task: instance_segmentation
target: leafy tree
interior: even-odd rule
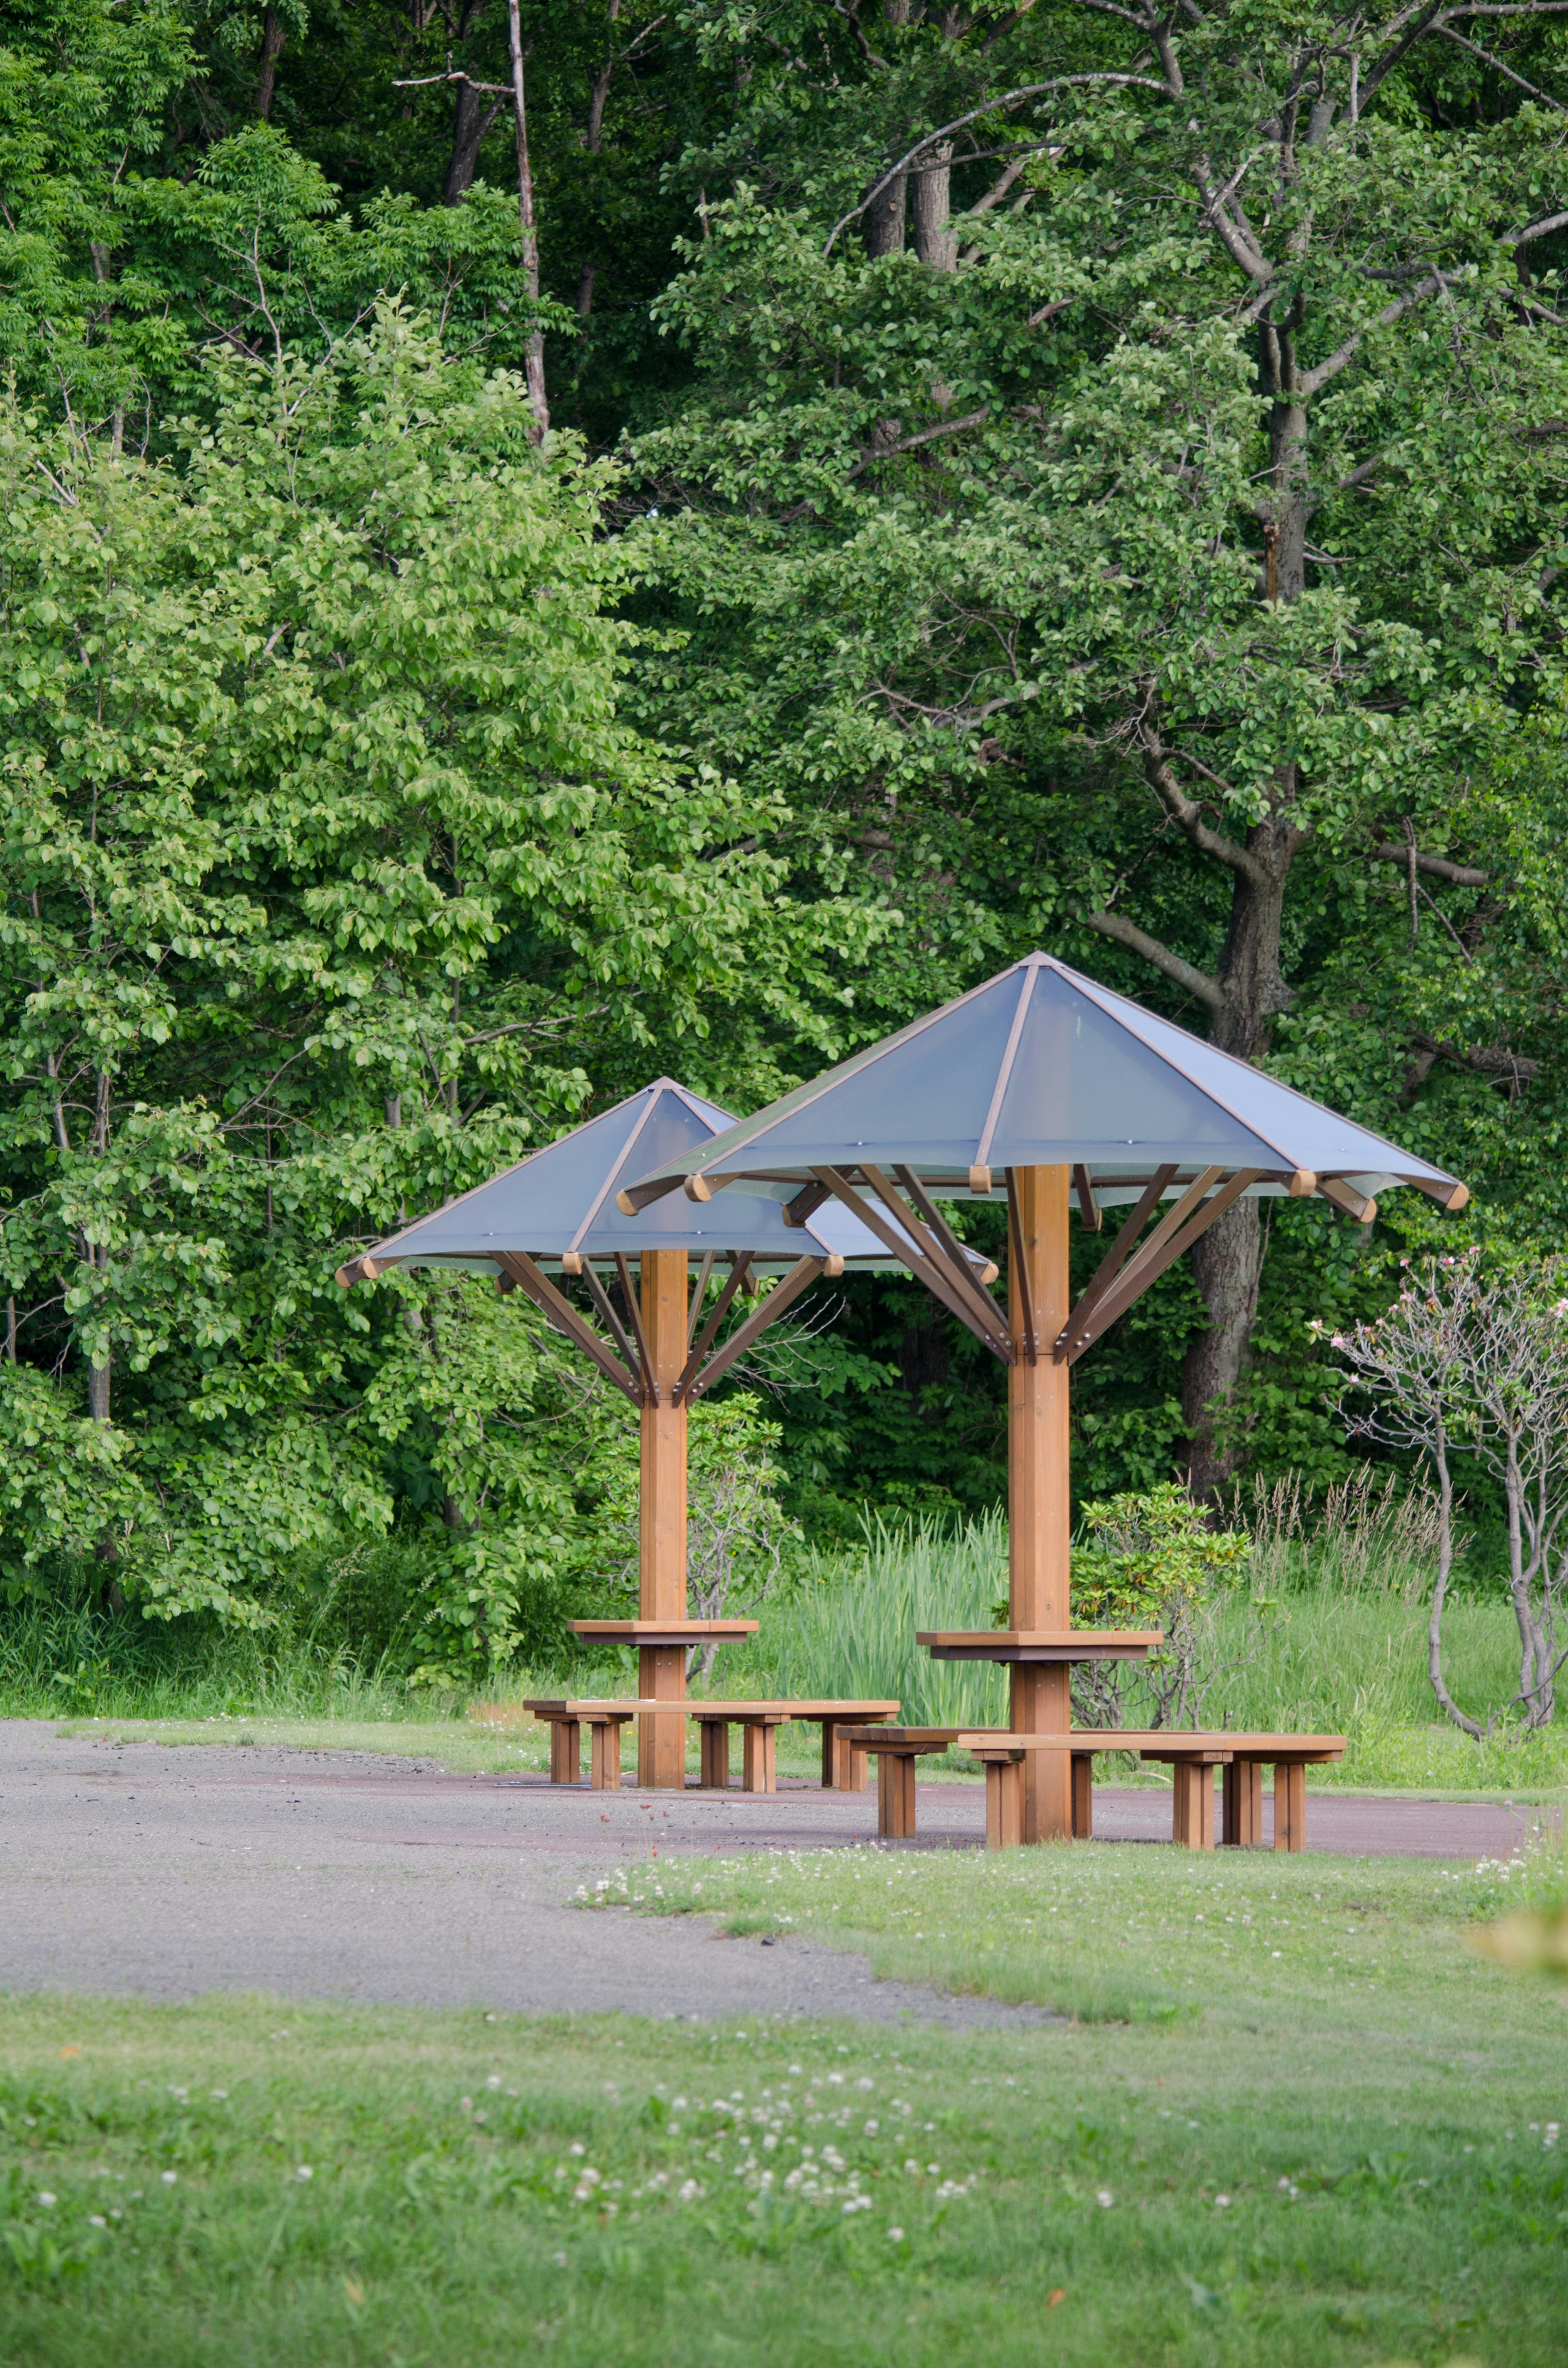
[[[564,1539],[597,1420],[533,1320],[450,1282],[409,1281],[361,1306],[330,1281],[342,1249],[475,1182],[568,1117],[597,1078],[619,1081],[689,1037],[714,1071],[767,1093],[776,1075],[738,986],[749,959],[770,964],[776,1019],[791,1026],[791,951],[811,936],[777,897],[778,865],[742,847],[733,791],[673,767],[616,712],[636,637],[611,614],[625,554],[597,531],[607,475],[562,443],[537,451],[516,380],[457,363],[394,309],[318,363],[210,359],[207,400],[172,435],[177,459],[151,463],[12,409],[0,439],[5,825],[3,1250],[10,1309],[10,1566],[29,1569],[90,1531],[115,1586],[161,1608],[265,1617],[267,1577],[301,1551],[406,1518],[435,1524],[448,1627],[503,1654]],[[42,1417],[19,1367],[56,1372],[83,1420],[120,1435],[113,1453]],[[62,1524],[38,1463],[78,1472],[88,1499]]]
[[[1502,73],[1455,46],[1459,17],[1269,6],[1105,11],[1069,6],[960,20],[953,10],[845,12],[850,89],[815,76],[808,135],[780,134],[777,79],[745,124],[757,182],[714,208],[659,312],[700,372],[678,416],[637,446],[655,518],[639,529],[689,643],[670,720],[828,827],[903,904],[913,926],[861,1007],[868,1023],[971,979],[977,964],[1044,937],[1084,957],[1108,940],[1228,1051],[1281,1062],[1321,1090],[1346,1067],[1330,996],[1312,992],[1344,944],[1343,907],[1377,905],[1366,867],[1413,860],[1418,891],[1492,878],[1471,853],[1531,708],[1554,701],[1562,361],[1550,259],[1563,220],[1543,101],[1495,105]],[[1260,1212],[1241,1202],[1194,1254],[1205,1316],[1182,1367],[1183,1421],[1195,1487],[1221,1479],[1237,1452],[1214,1418],[1241,1379],[1260,1292]],[[1397,1115],[1430,985],[1415,980],[1403,1011],[1380,1008],[1381,1070],[1356,1099],[1366,1113],[1441,1143],[1454,1117]],[[1518,1077],[1504,993],[1473,994],[1487,1033],[1440,1040],[1476,1077]],[[1432,49],[1462,65],[1460,120],[1433,83]],[[712,11],[710,42],[752,55],[750,27]],[[1546,14],[1522,8],[1535,47],[1556,71]]]

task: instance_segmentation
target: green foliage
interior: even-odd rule
[[[1232,936],[1233,860],[1288,788],[1294,846],[1251,1048],[1281,1076],[1467,1178],[1475,1235],[1528,1259],[1562,1236],[1563,762],[1561,235],[1509,241],[1561,210],[1556,20],[1510,17],[1468,48],[1433,26],[1377,71],[1406,20],[1391,0],[1358,17],[1356,105],[1340,18],[1312,0],[1185,12],[1169,31],[1189,96],[1175,104],[1133,15],[1068,1],[997,13],[624,0],[615,13],[519,0],[543,297],[525,294],[510,113],[481,89],[508,79],[507,14],[166,0],[21,0],[0,28],[0,1259],[19,1362],[0,1378],[0,1576],[45,1595],[76,1556],[141,1608],[267,1627],[284,1570],[345,1565],[391,1535],[415,1541],[422,1673],[434,1685],[536,1648],[575,1600],[606,1410],[526,1315],[403,1283],[340,1302],[327,1278],[343,1250],[445,1199],[661,1066],[747,1108],[1040,943],[1200,1028]],[[817,1539],[853,1544],[865,1509],[972,1520],[1001,1496],[1002,1374],[911,1283],[858,1278],[806,1386],[780,1393],[781,1503]],[[1375,1318],[1448,1221],[1403,1195],[1369,1238],[1316,1201],[1271,1213],[1246,1364],[1212,1425],[1221,1460],[1332,1488],[1348,1470],[1323,1340]],[[1207,1315],[1189,1272],[1168,1273],[1074,1376],[1078,1503],[1158,1489],[1189,1452],[1181,1366]],[[949,250],[869,253],[853,208],[923,134],[956,122]],[[1284,515],[1267,354],[1288,310],[1300,397],[1301,597],[1264,598]],[[540,450],[517,370],[539,332],[555,430]],[[1271,311],[1221,233],[1219,185],[1275,280]],[[1279,148],[1301,72],[1321,79],[1320,114]],[[1369,859],[1405,838],[1461,877]]]
[[[1167,1628],[1195,1616],[1221,1587],[1237,1583],[1250,1559],[1251,1540],[1244,1531],[1216,1531],[1182,1486],[1168,1481],[1144,1495],[1128,1493],[1084,1508],[1084,1534],[1073,1555],[1072,1580],[1074,1624],[1102,1629],[1157,1623]]]

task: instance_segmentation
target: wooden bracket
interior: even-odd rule
[[[701,1364],[738,1291],[743,1287],[750,1267],[750,1253],[732,1258],[730,1274],[695,1346],[691,1349],[673,1392],[672,1404],[679,1405]]]
[[[1111,1284],[1131,1251],[1139,1233],[1176,1173],[1174,1164],[1158,1168],[1117,1235],[1055,1342],[1052,1354],[1058,1362],[1065,1355],[1067,1344],[1078,1334],[1089,1314]]]
[[[948,1304],[971,1331],[1011,1362],[1012,1348],[1004,1314],[971,1274],[949,1230],[937,1219],[938,1231],[923,1223],[920,1216],[895,1194],[879,1167],[861,1162],[860,1173],[905,1238],[900,1254],[918,1277],[936,1292],[939,1277]],[[864,1213],[869,1223],[873,1213],[868,1206]]]
[[[825,1272],[831,1263],[824,1256],[802,1257],[687,1384],[684,1372],[677,1388],[677,1404],[683,1394],[687,1403],[703,1395],[778,1316],[782,1315],[797,1296]]]
[[[1085,1165],[1074,1167],[1073,1175],[1081,1222],[1087,1230],[1097,1233],[1103,1228],[1103,1212],[1094,1193],[1089,1170]]]
[[[1346,1182],[1338,1178],[1320,1178],[1317,1190],[1334,1205],[1364,1225],[1373,1223],[1378,1213],[1378,1203],[1375,1198],[1364,1197]]]
[[[553,1327],[580,1347],[603,1373],[636,1405],[645,1402],[642,1381],[625,1369],[609,1347],[525,1252],[496,1252],[496,1263],[540,1310]]]
[[[590,1260],[585,1263],[584,1277],[595,1305],[615,1341],[628,1367],[640,1373],[645,1383],[646,1376],[635,1349]]]
[[[1187,1252],[1199,1237],[1266,1171],[1240,1170],[1216,1190],[1213,1186],[1222,1171],[1212,1167],[1201,1172],[1115,1283],[1102,1293],[1082,1321],[1074,1315],[1056,1346],[1055,1360],[1072,1364],[1165,1269]]]

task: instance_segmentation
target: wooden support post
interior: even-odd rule
[[[986,1802],[986,1849],[1000,1850],[1017,1846],[1022,1838],[1022,1817],[1028,1755],[1017,1758],[984,1755]]]
[[[908,1839],[915,1833],[915,1754],[899,1751],[883,1751],[878,1755],[879,1834],[884,1839]]]
[[[1070,1169],[1062,1166],[1019,1168],[1008,1171],[1016,1220],[1009,1278],[1009,1318],[1016,1357],[1008,1371],[1009,1569],[1010,1625],[1022,1629],[1066,1629],[1070,1624],[1069,1379],[1066,1366],[1052,1360],[1051,1346],[1070,1314],[1068,1261]],[[1030,1843],[1069,1837],[1072,1831],[1070,1755],[1066,1751],[1028,1753],[1024,1765],[1021,1840]],[[1009,1725],[1015,1733],[1066,1733],[1072,1725],[1068,1665],[1015,1663],[1011,1670]],[[1034,1361],[1026,1354],[1026,1332],[1032,1316]],[[1027,1265],[1027,1282],[1017,1272],[1020,1259]]]
[[[744,1725],[744,1789],[748,1793],[774,1793],[777,1789],[776,1764],[776,1724],[751,1718]]]
[[[590,1720],[590,1783],[593,1790],[619,1789],[621,1782],[620,1759],[621,1721],[610,1719]]]
[[[1092,1839],[1093,1754],[1080,1753],[1072,1757],[1072,1831],[1074,1840]]]
[[[1222,1774],[1223,1817],[1221,1840],[1225,1846],[1255,1847],[1262,1839],[1262,1764],[1255,1759],[1237,1759],[1224,1767]]]
[[[641,1328],[647,1353],[647,1393],[641,1412],[640,1535],[640,1615],[645,1619],[684,1620],[687,1615],[687,1408],[673,1400],[687,1355],[687,1259],[685,1251],[643,1251],[641,1259]],[[641,1789],[684,1789],[686,1717],[646,1714],[639,1720],[638,1782]],[[642,1699],[684,1701],[686,1694],[685,1648],[678,1645],[640,1647],[639,1693]]]
[[[1214,1782],[1212,1762],[1178,1760],[1173,1764],[1173,1840],[1177,1847],[1210,1851],[1214,1846]]]
[[[731,1781],[729,1725],[725,1721],[703,1720],[699,1727],[699,1757],[701,1787],[709,1789],[727,1789]]]
[[[868,1789],[868,1757],[864,1748],[854,1744],[832,1719],[824,1719],[823,1725],[823,1784],[824,1789],[862,1792]]]
[[[581,1725],[577,1720],[551,1720],[551,1782],[558,1784],[576,1783],[581,1778]]]
[[[1305,1849],[1306,1813],[1305,1768],[1301,1762],[1276,1763],[1274,1772],[1274,1850],[1299,1852]]]

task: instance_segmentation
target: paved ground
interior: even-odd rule
[[[587,1917],[566,1904],[579,1883],[628,1858],[874,1840],[876,1793],[842,1795],[792,1786],[773,1796],[569,1792],[533,1775],[454,1776],[426,1763],[362,1754],[63,1740],[50,1724],[0,1720],[0,1990],[62,1990],[178,1999],[225,1987],[397,2003],[682,2014],[819,2014],[996,2024],[1042,2019],[1032,2012],[870,1979],[864,1961],[805,1941],[724,1941],[689,1918],[661,1923],[611,1912]],[[1308,1832],[1315,1848],[1357,1853],[1471,1857],[1505,1851],[1529,1830],[1537,1811],[1312,1795]],[[983,1793],[977,1784],[921,1785],[923,1842],[978,1846],[983,1839]],[[1169,1794],[1107,1788],[1096,1793],[1096,1831],[1136,1843],[1169,1838]]]

